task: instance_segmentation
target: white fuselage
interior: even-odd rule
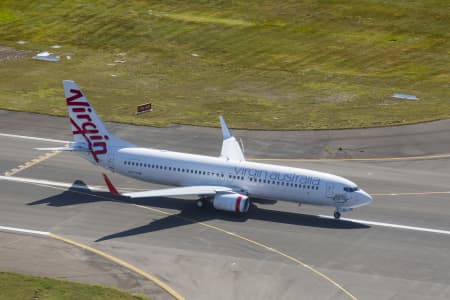
[[[219,117],[223,139],[220,157],[213,157],[137,147],[117,137],[110,133],[76,83],[70,80],[64,80],[63,85],[74,141],[66,147],[60,147],[55,150],[64,151],[75,151],[96,164],[121,174],[145,181],[180,187],[132,193],[119,193],[105,174],[103,176],[110,192],[114,195],[121,195],[132,198],[184,196],[199,196],[197,206],[202,208],[205,200],[210,200],[216,209],[241,213],[247,212],[249,207],[249,199],[259,199],[331,206],[336,207],[335,218],[339,218],[341,213],[372,202],[372,198],[352,182],[342,177],[320,172],[295,168],[250,162],[246,161],[240,145],[232,134],[222,116]]]
[[[326,173],[303,169],[244,161],[227,160],[221,157],[213,157],[153,149],[133,147],[109,149],[108,158],[99,164],[121,174],[141,180],[160,184],[178,186],[198,186],[205,185],[230,187],[237,193],[245,194],[252,198],[331,206],[339,208],[349,208],[361,206],[367,204],[367,194],[361,190],[349,192],[343,189],[357,187],[354,183],[344,178]]]

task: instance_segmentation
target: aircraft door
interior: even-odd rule
[[[330,198],[334,197],[334,184],[330,183],[327,183],[326,188],[326,197]]]

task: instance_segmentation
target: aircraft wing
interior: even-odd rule
[[[214,195],[219,192],[233,192],[232,189],[224,187],[216,186],[190,186],[186,187],[180,187],[164,189],[154,190],[139,192],[124,193],[121,195],[133,198],[139,198],[160,197],[184,196],[193,195],[197,196],[204,195]]]
[[[233,193],[233,190],[231,188],[219,186],[193,186],[179,187],[164,189],[152,190],[139,192],[135,192],[119,193],[110,180],[104,173],[103,175],[104,179],[107,185],[110,192],[114,195],[119,195],[128,197],[133,198],[141,198],[162,197],[185,196],[191,196],[189,195],[200,196],[214,195],[217,193]]]
[[[238,142],[232,134],[227,125],[223,117],[219,116],[223,135],[223,142],[221,152],[221,157],[231,160],[244,161],[245,159],[243,152]]]

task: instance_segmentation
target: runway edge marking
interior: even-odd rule
[[[225,230],[216,226],[212,225],[202,222],[197,222],[194,220],[184,217],[179,216],[157,209],[140,205],[135,205],[135,206],[160,213],[165,215],[172,216],[188,221],[192,223],[201,225],[211,229],[215,230],[240,239],[274,253],[294,262],[299,265],[307,269],[328,282],[335,287],[347,295],[351,300],[357,300],[357,298],[346,289],[329,277],[323,273],[298,259],[266,245],[250,239],[236,233]]]
[[[49,234],[49,232],[39,231],[26,229],[14,227],[0,226],[0,231],[15,232],[26,233],[31,234],[48,236]]]
[[[20,228],[14,227],[0,226],[0,231],[11,232],[15,232],[46,236],[74,246],[88,251],[103,257],[134,272],[153,282],[167,292],[177,300],[186,300],[181,295],[169,286],[157,278],[134,266],[118,258],[104,252],[100,250],[93,248],[89,246],[49,232],[40,231]]]
[[[55,234],[49,233],[48,236],[61,241],[83,249],[101,256],[136,273],[153,282],[157,285],[163,289],[176,299],[179,300],[184,300],[185,298],[165,283],[157,278],[134,266],[116,257],[97,249],[81,243],[71,240]]]
[[[66,141],[62,140],[52,139],[36,137],[28,136],[16,135],[12,134],[0,133],[0,136],[5,137],[16,138],[32,140],[42,141],[60,143],[70,143],[70,141]]]
[[[357,219],[342,218],[339,220],[350,222],[376,226],[393,228],[409,230],[425,232],[441,234],[450,235],[450,231],[446,230],[429,228],[424,227],[410,226],[397,224],[380,222],[363,220]],[[318,217],[326,219],[334,219],[334,217],[332,216],[322,215],[318,215]]]

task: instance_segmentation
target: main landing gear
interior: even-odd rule
[[[204,199],[198,199],[196,202],[196,207],[199,208],[204,208],[206,204]]]
[[[202,197],[198,199],[195,203],[197,208],[201,209],[206,208],[210,200],[210,198],[206,197]]]

